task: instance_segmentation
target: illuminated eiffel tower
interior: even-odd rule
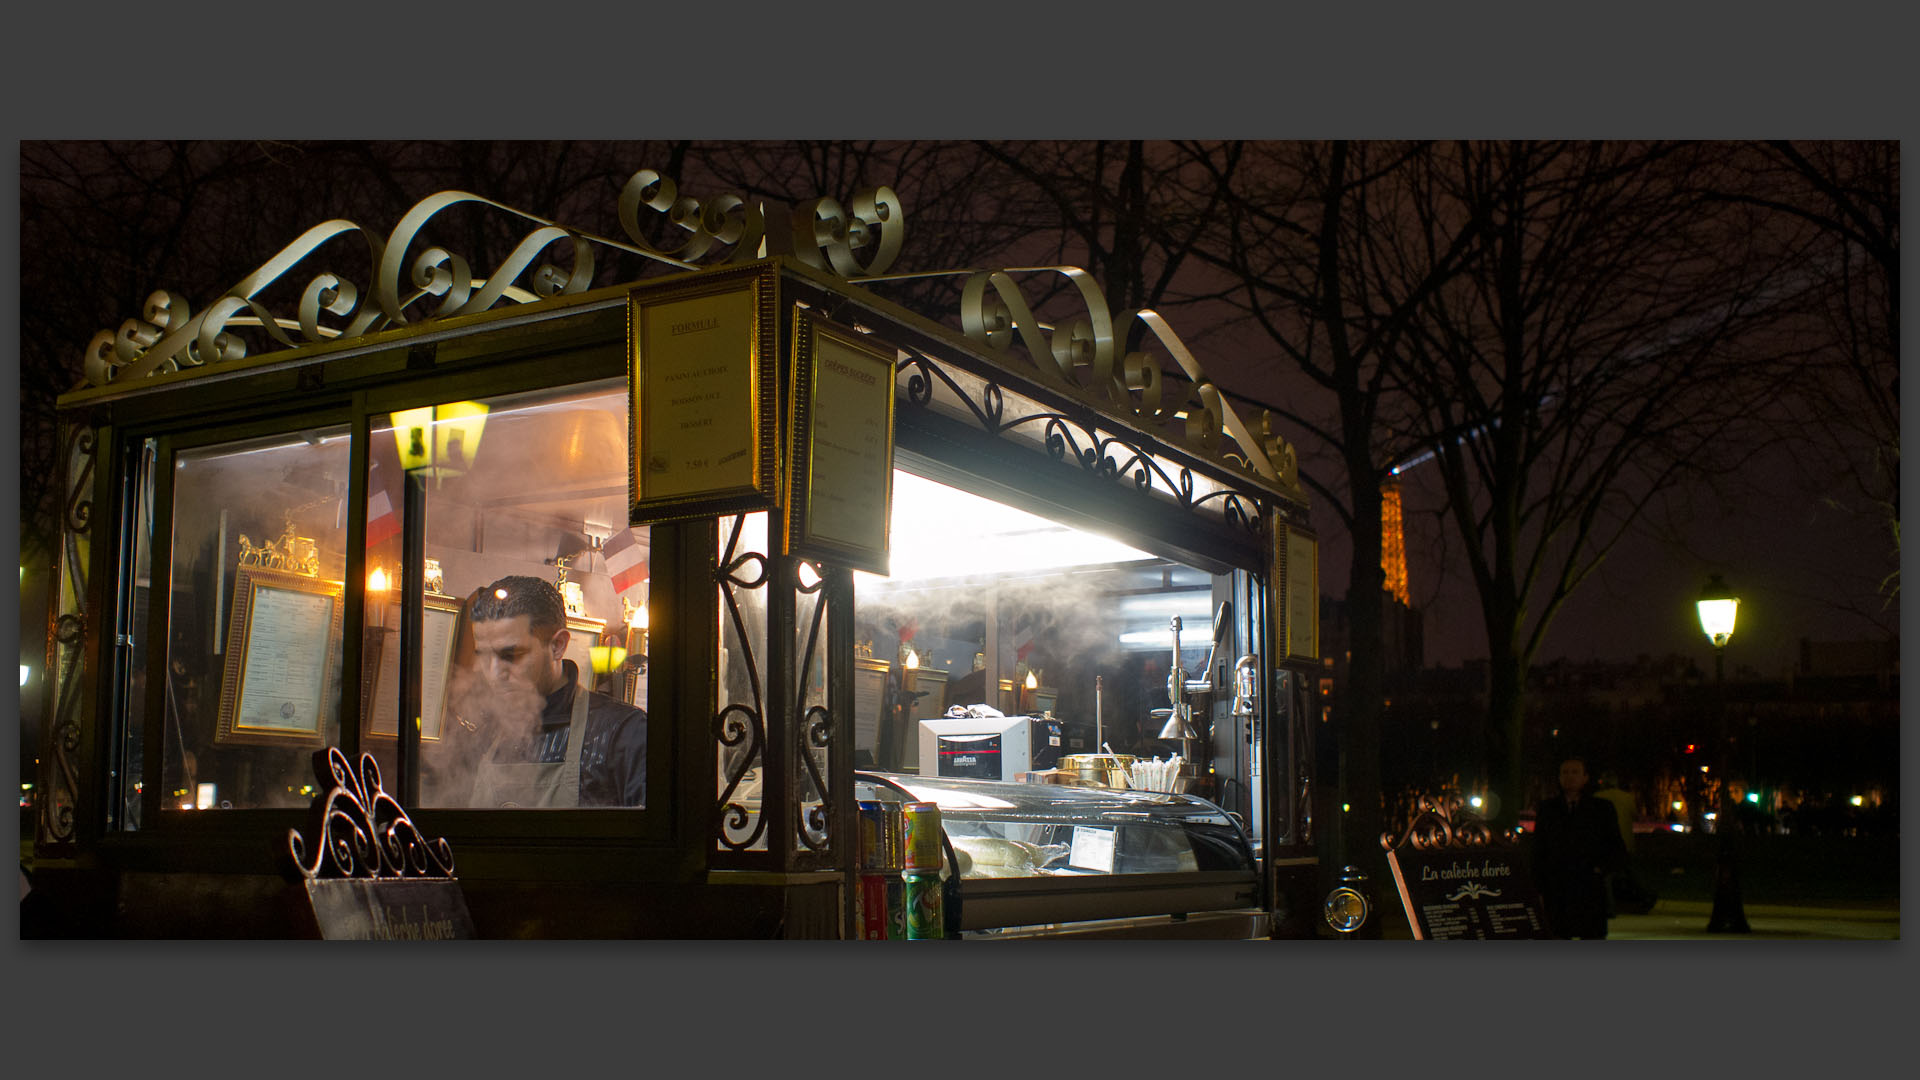
[[[1389,479],[1382,484],[1382,567],[1385,577],[1385,589],[1403,605],[1411,606],[1406,564],[1404,528],[1400,488],[1396,481]]]

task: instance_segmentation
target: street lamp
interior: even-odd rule
[[[1696,606],[1701,627],[1715,649],[1718,748],[1717,763],[1720,768],[1720,803],[1713,833],[1715,847],[1713,904],[1707,929],[1711,933],[1751,933],[1744,911],[1740,887],[1737,846],[1740,828],[1737,807],[1729,803],[1730,778],[1724,683],[1724,649],[1734,631],[1739,601],[1718,573],[1713,574],[1703,589]]]

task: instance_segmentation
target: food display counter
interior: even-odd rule
[[[1199,796],[1070,785],[950,779],[862,772],[856,775],[856,797],[883,802],[931,802],[938,806],[957,886],[952,893],[959,912],[949,919],[965,937],[1119,936],[1265,937],[1269,923],[1259,901],[1257,862],[1245,828],[1231,814]]]

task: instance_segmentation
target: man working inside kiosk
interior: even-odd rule
[[[645,794],[647,716],[643,710],[580,685],[577,664],[563,657],[570,639],[562,597],[552,583],[531,576],[507,576],[483,588],[471,606],[474,672],[491,722],[486,730],[492,739],[478,760],[470,806],[483,807],[642,806]]]

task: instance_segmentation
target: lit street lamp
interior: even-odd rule
[[[1751,933],[1744,911],[1738,874],[1739,808],[1731,803],[1728,739],[1724,684],[1724,648],[1733,633],[1739,601],[1718,574],[1711,576],[1697,603],[1699,621],[1715,650],[1716,684],[1716,704],[1718,735],[1716,762],[1719,769],[1719,797],[1713,839],[1715,846],[1713,903],[1707,931],[1711,933]]]

